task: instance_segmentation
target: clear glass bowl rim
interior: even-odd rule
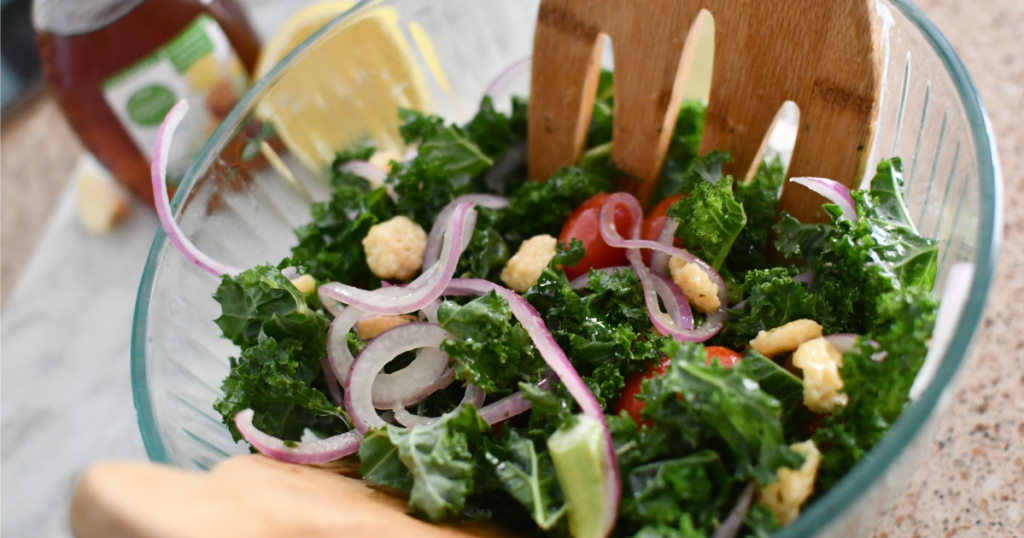
[[[880,442],[827,494],[806,509],[795,523],[774,533],[773,538],[792,538],[813,536],[858,499],[884,473],[916,436],[945,395],[965,358],[980,322],[996,264],[1001,237],[1003,204],[1001,171],[994,134],[976,88],[964,65],[948,41],[920,9],[909,0],[889,0],[920,30],[937,53],[951,77],[967,114],[978,158],[981,210],[979,217],[976,266],[968,300],[945,357],[931,384],[918,401],[905,411]],[[159,256],[167,237],[163,230],[159,229],[150,250],[138,293],[133,322],[131,350],[131,371],[134,403],[144,445],[151,462],[171,463],[158,429],[148,390],[145,347],[149,304]],[[185,176],[171,204],[173,214],[178,216],[187,197],[252,107],[264,89],[274,81],[314,42],[337,25],[382,0],[362,0],[305,41],[251,88],[213,134]]]

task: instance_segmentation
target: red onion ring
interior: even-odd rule
[[[661,231],[656,242],[664,245],[673,246],[674,238],[680,222],[674,218],[666,217]],[[651,257],[650,266],[652,273],[665,275],[669,274],[669,261],[670,257],[666,252],[660,251],[654,251]]]
[[[406,410],[405,406],[399,402],[394,408],[394,417],[397,422],[402,425],[410,428],[422,425],[428,425],[437,421],[441,417],[425,417],[413,414]],[[479,409],[486,398],[486,393],[477,386],[472,384],[467,384],[465,394],[458,407],[460,408],[466,404],[472,404]]]
[[[793,277],[793,281],[798,282],[804,283],[809,290],[815,278],[815,274],[813,270],[809,270],[805,272],[800,274]]]
[[[406,367],[396,372],[389,374],[381,372],[375,377],[371,391],[373,404],[376,409],[390,410],[399,405],[409,405],[417,403],[436,391],[448,387],[454,380],[455,371],[448,368],[449,357],[437,347],[425,347],[417,353],[416,358]]]
[[[732,538],[736,536],[741,528],[752,501],[755,489],[754,483],[750,483],[741,494],[734,508],[714,533],[712,538]]]
[[[614,445],[605,418],[603,409],[548,330],[538,312],[522,297],[512,291],[485,280],[477,279],[453,279],[444,294],[451,295],[480,295],[493,291],[507,300],[513,314],[530,336],[541,355],[554,373],[561,381],[580,407],[582,413],[600,423],[605,440],[604,467],[604,506],[600,515],[605,535],[609,534],[614,527],[617,516],[621,492],[618,465]]]
[[[451,280],[455,272],[460,254],[459,246],[463,245],[464,238],[472,235],[475,222],[475,214],[472,203],[462,203],[457,206],[447,229],[440,257],[443,263],[438,263],[424,271],[416,280],[404,287],[394,286],[372,290],[365,290],[337,282],[327,283],[320,287],[321,295],[375,314],[385,315],[404,314],[419,310],[438,298]]]
[[[214,260],[198,249],[186,236],[171,213],[170,202],[166,181],[168,159],[173,135],[189,108],[186,100],[180,100],[167,114],[157,133],[151,167],[151,174],[155,208],[162,226],[169,239],[179,252],[191,263],[215,276],[230,275],[238,275],[242,270]]]
[[[325,357],[326,358],[321,359],[322,368],[327,386],[333,401],[338,406],[343,405],[343,400],[339,385],[331,363],[330,359]]]
[[[339,171],[351,173],[361,177],[376,185],[383,184],[387,177],[388,173],[384,168],[370,162],[361,160],[351,160],[339,167]]]
[[[492,425],[498,423],[511,417],[516,416],[530,409],[531,405],[530,401],[525,399],[520,391],[518,391],[512,394],[481,408],[479,414],[487,423]],[[549,390],[550,383],[554,376],[550,375],[545,377],[538,383],[538,387],[543,390]]]
[[[440,211],[429,234],[424,254],[423,266],[425,270],[436,264],[440,256],[443,235],[447,227],[455,208],[460,204],[469,202],[484,207],[492,209],[502,209],[508,205],[508,199],[496,195],[482,194],[466,194],[455,198]],[[464,251],[472,237],[471,233],[466,235],[460,254]]]
[[[373,400],[372,389],[375,380],[385,365],[401,354],[420,348],[438,348],[445,339],[450,338],[449,334],[433,323],[415,322],[389,329],[370,341],[355,360],[345,384],[345,406],[357,430],[364,433],[371,427],[378,428],[383,427],[385,423],[377,414]]]
[[[693,316],[688,300],[676,284],[666,277],[652,272],[652,283],[659,298],[664,302],[673,323],[679,328],[689,330],[693,329]],[[583,290],[589,282],[589,273],[573,279],[570,285],[574,290]],[[631,266],[618,266],[593,270],[610,273],[617,270],[634,272]],[[661,312],[659,307],[658,312]]]
[[[326,463],[356,453],[363,437],[362,433],[354,430],[324,439],[310,442],[296,442],[291,446],[286,445],[284,441],[263,432],[256,428],[253,423],[254,411],[249,408],[236,414],[234,420],[236,427],[246,441],[259,452],[276,460],[292,463],[307,464],[315,464]]]
[[[350,307],[343,310],[332,322],[327,334],[327,355],[335,376],[342,384],[346,384],[354,358],[351,354],[348,345],[347,335],[358,320],[373,315],[354,307]]]
[[[824,197],[841,208],[844,217],[855,223],[858,221],[858,216],[855,203],[851,195],[849,188],[835,181],[829,179],[816,177],[799,177],[795,178],[790,178],[789,181],[803,186]]]
[[[642,218],[642,210],[637,199],[630,194],[619,192],[608,197],[602,206],[600,218],[600,229],[602,238],[609,246],[627,249],[627,258],[643,285],[645,301],[653,324],[658,331],[679,341],[704,342],[719,332],[727,320],[728,297],[724,281],[719,274],[704,261],[683,250],[670,245],[664,245],[654,241],[634,239],[624,239],[615,228],[614,214],[616,206],[623,205],[629,210],[633,224],[630,237],[639,237]],[[681,258],[702,268],[717,286],[720,305],[718,309],[708,315],[706,321],[700,328],[691,330],[674,327],[665,313],[661,312],[650,269],[644,265],[638,249],[647,248]]]
[[[507,68],[497,75],[487,87],[484,92],[485,96],[495,97],[497,92],[515,76],[518,74],[518,71],[531,64],[532,56],[528,56],[510,64]]]

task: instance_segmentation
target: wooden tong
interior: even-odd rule
[[[558,168],[576,163],[583,149],[594,100],[604,35],[610,37],[615,52],[613,162],[632,177],[619,184],[646,204],[661,173],[696,40],[698,16],[707,9],[715,21],[715,50],[711,88],[701,153],[717,149],[732,152],[733,161],[724,171],[742,180],[751,177],[762,157],[767,135],[783,102],[793,100],[800,108],[799,133],[787,176],[824,176],[852,188],[863,173],[874,130],[883,71],[875,0],[542,0],[535,35],[529,115],[528,152],[531,179],[546,179]],[[821,221],[823,199],[800,185],[786,183],[779,206],[803,221]]]

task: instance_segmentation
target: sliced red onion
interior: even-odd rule
[[[837,205],[841,208],[844,217],[854,223],[858,221],[858,216],[855,203],[850,193],[849,188],[835,181],[826,178],[810,177],[799,177],[795,178],[790,178],[789,181],[799,184],[826,198],[831,202]]]
[[[327,386],[333,401],[338,406],[343,405],[343,401],[340,386],[334,373],[330,359],[325,357],[326,358],[321,359],[322,368]]]
[[[170,202],[166,181],[168,159],[173,135],[189,108],[186,100],[181,100],[169,111],[157,133],[151,167],[151,175],[155,207],[163,229],[174,246],[189,262],[215,276],[230,275],[237,275],[241,270],[214,260],[198,249],[186,236],[171,213]]]
[[[354,307],[350,307],[343,310],[333,321],[328,331],[327,340],[327,355],[335,376],[342,384],[346,384],[354,358],[349,350],[347,336],[358,320],[373,315]]]
[[[413,146],[408,148],[406,152],[403,156],[403,162],[407,162],[415,159],[418,155],[418,146]]]
[[[394,409],[394,417],[397,422],[402,425],[410,428],[422,425],[428,425],[437,421],[441,417],[425,417],[413,414],[406,410],[405,405],[399,404]],[[479,409],[485,400],[486,394],[480,388],[472,384],[468,384],[463,398],[460,402],[459,407],[468,403],[472,404]]]
[[[446,388],[454,381],[454,371],[448,368],[449,357],[437,347],[425,347],[417,353],[416,358],[406,367],[396,372],[389,374],[381,372],[377,374],[372,387],[372,401],[376,409],[390,410],[399,405],[409,405],[417,403],[436,391]]]
[[[445,339],[451,336],[434,323],[414,322],[387,330],[370,341],[355,360],[345,385],[345,406],[357,430],[365,433],[370,427],[379,428],[386,424],[377,414],[374,406],[372,390],[375,380],[385,365],[403,353],[421,348],[438,348]]]
[[[376,314],[385,315],[404,314],[419,310],[438,298],[451,280],[455,272],[464,238],[472,235],[474,221],[469,215],[476,216],[471,203],[464,203],[457,206],[447,229],[440,257],[443,263],[438,263],[423,272],[416,280],[404,287],[394,286],[372,290],[365,290],[337,282],[327,283],[320,287],[320,295]]]
[[[383,184],[387,177],[388,173],[385,169],[377,165],[367,161],[357,160],[351,160],[342,165],[338,171],[351,173],[361,177],[367,180],[374,185],[378,185]]]
[[[495,424],[522,413],[530,409],[531,405],[530,401],[525,399],[520,391],[514,393],[488,405],[480,409],[480,416],[489,424]],[[546,376],[538,383],[538,387],[543,390],[548,390],[553,376]]]
[[[666,217],[661,231],[656,241],[662,245],[673,246],[675,235],[679,225],[679,221],[673,218]],[[669,274],[669,262],[670,256],[666,252],[660,251],[654,251],[651,257],[650,266],[652,273],[665,275]]]
[[[501,209],[508,205],[508,199],[496,195],[482,194],[466,194],[457,197],[440,211],[429,234],[424,254],[423,266],[425,270],[436,264],[440,256],[442,245],[442,238],[450,220],[455,208],[460,204],[469,202],[484,207],[492,209]],[[464,251],[472,237],[472,234],[467,234],[460,252]]]
[[[745,305],[747,304],[748,300],[749,299],[743,299],[743,300],[738,303],[737,303],[731,307],[731,310],[742,310]]]
[[[256,428],[253,423],[254,411],[249,408],[236,414],[234,420],[236,427],[247,442],[260,453],[277,460],[291,463],[308,464],[318,464],[334,461],[357,452],[361,441],[363,437],[362,433],[354,430],[324,439],[310,442],[296,442],[287,444],[283,441],[267,434]]]
[[[733,538],[737,535],[741,528],[752,501],[755,489],[753,481],[744,490],[741,494],[734,508],[714,533],[712,538]]]
[[[813,283],[815,276],[814,270],[809,270],[805,272],[800,274],[793,277],[793,281],[798,282],[804,283],[809,290]]]
[[[481,279],[453,279],[445,293],[449,295],[480,295],[493,291],[507,300],[513,314],[530,336],[534,344],[550,368],[561,381],[580,407],[582,413],[600,423],[605,440],[604,463],[604,506],[600,515],[605,536],[614,528],[617,516],[620,497],[620,480],[617,460],[615,456],[615,447],[606,423],[603,409],[548,330],[538,312],[522,297],[510,290]]]
[[[494,98],[497,92],[511,80],[517,76],[526,68],[531,64],[532,56],[528,56],[514,62],[495,77],[485,90],[484,95]]]
[[[660,333],[678,341],[701,342],[705,341],[719,332],[727,320],[728,296],[724,281],[719,274],[704,261],[681,249],[653,241],[634,239],[624,239],[615,228],[614,217],[616,206],[623,205],[629,210],[633,224],[630,237],[639,237],[642,218],[642,212],[639,202],[631,194],[619,192],[608,197],[602,206],[600,220],[600,229],[602,238],[609,246],[627,249],[627,258],[643,285],[645,301],[653,324]],[[718,309],[708,315],[706,321],[700,328],[690,330],[674,327],[671,319],[661,310],[650,269],[644,265],[639,249],[648,248],[682,258],[688,263],[697,264],[717,286],[720,305]]]
[[[692,330],[694,326],[694,322],[691,308],[687,299],[678,286],[667,277],[663,275],[651,272],[650,275],[653,279],[653,283],[657,294],[665,305],[669,315],[677,328],[683,330]]]

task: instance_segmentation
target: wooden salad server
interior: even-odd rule
[[[533,51],[528,136],[529,174],[532,179],[545,180],[558,168],[576,163],[582,153],[593,106],[604,36],[610,37],[614,53],[614,124],[612,161],[632,178],[624,180],[619,187],[634,192],[645,205],[658,180],[674,126],[697,35],[698,16],[706,9],[715,19],[715,42],[712,81],[701,153],[717,149],[731,152],[734,161],[724,169],[740,181],[750,177],[763,156],[767,135],[784,101],[793,100],[801,110],[799,132],[788,173],[788,177],[814,176],[832,179],[852,188],[864,172],[877,114],[882,72],[879,25],[874,0],[541,0]],[[785,183],[779,206],[803,221],[819,221],[826,217],[820,206],[826,200],[801,185]]]
[[[257,455],[229,458],[205,474],[138,462],[111,462],[93,466],[81,478],[71,503],[71,529],[77,538],[368,538],[414,537],[431,538],[512,537],[510,533],[488,523],[457,523],[437,525],[410,516],[407,501],[398,494],[346,475],[355,475],[356,464],[344,461],[320,466],[288,464]]]

